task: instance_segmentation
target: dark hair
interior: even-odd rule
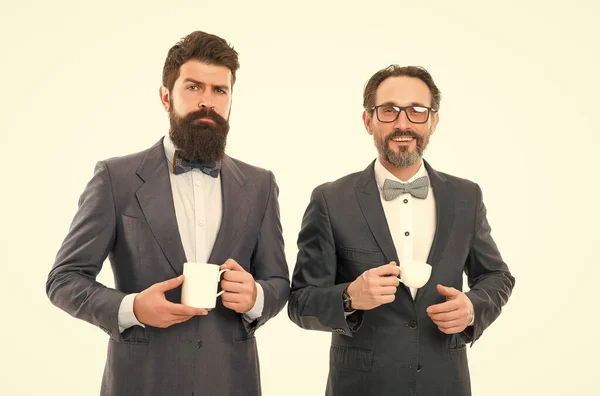
[[[435,84],[432,77],[426,69],[420,66],[401,66],[393,64],[384,69],[380,70],[371,77],[365,86],[363,97],[363,105],[366,111],[370,111],[375,105],[376,90],[383,81],[390,77],[404,76],[417,78],[424,82],[429,88],[431,95],[431,107],[435,110],[439,110],[441,98],[441,93]]]
[[[215,35],[199,31],[195,31],[183,38],[169,50],[163,69],[163,76],[162,83],[170,92],[173,89],[175,82],[179,76],[181,65],[192,59],[214,65],[225,66],[231,70],[232,76],[231,80],[232,86],[235,82],[235,78],[236,72],[239,68],[238,53],[223,39]]]

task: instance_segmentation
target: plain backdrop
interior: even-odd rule
[[[440,122],[425,157],[436,169],[475,181],[481,184],[494,238],[516,279],[515,291],[500,317],[468,351],[474,395],[597,395],[598,318],[596,304],[599,269],[596,251],[600,242],[598,231],[598,93],[600,89],[598,47],[600,6],[594,1],[379,1],[375,2],[323,1],[210,1],[82,1],[0,0],[1,135],[0,320],[0,395],[96,395],[99,391],[108,338],[104,332],[55,308],[45,296],[45,280],[77,207],[77,201],[98,160],[147,149],[165,134],[169,123],[158,97],[163,63],[170,46],[192,31],[201,29],[224,37],[239,51],[241,66],[234,92],[227,152],[232,156],[273,171],[280,187],[280,207],[290,273],[295,263],[297,233],[313,187],[365,168],[377,155],[361,120],[362,88],[372,73],[393,63],[426,66],[442,92]],[[329,333],[304,331],[289,321],[285,310],[257,332],[264,396],[323,394],[328,369]],[[113,286],[111,268],[106,264],[98,280]]]

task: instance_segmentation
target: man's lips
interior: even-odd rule
[[[396,143],[403,145],[407,145],[411,143],[411,142],[415,140],[415,138],[411,136],[400,136],[390,139],[390,140]]]
[[[215,124],[215,121],[213,119],[205,117],[201,117],[203,118],[199,118],[193,121],[196,123],[201,122],[209,122]]]

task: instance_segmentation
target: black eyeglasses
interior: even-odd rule
[[[375,106],[370,110],[375,110],[378,120],[383,123],[390,123],[396,121],[403,110],[404,110],[409,121],[415,124],[422,124],[427,122],[431,112],[435,112],[438,111],[431,108],[432,107],[420,106],[408,106],[404,107],[392,105],[378,105],[380,106]]]

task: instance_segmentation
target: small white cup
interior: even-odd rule
[[[409,260],[400,263],[400,277],[397,279],[401,282],[406,286],[412,288],[420,288],[424,286],[428,281],[430,277],[432,269],[431,265],[424,262],[413,260]]]
[[[216,298],[220,296],[224,291],[217,293],[218,285],[222,274],[230,269],[219,270],[219,265],[206,263],[185,262],[183,269],[184,281],[182,287],[181,303],[185,305],[196,308],[213,309],[216,305]]]

